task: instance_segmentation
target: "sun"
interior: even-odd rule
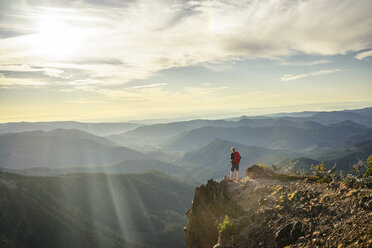
[[[69,19],[64,16],[61,16],[49,14],[46,14],[39,17],[37,21],[36,34],[35,33],[36,40],[36,44],[35,42],[37,52],[43,57],[47,59],[60,60],[65,60],[70,59],[78,55],[80,50],[83,45],[84,33],[81,27],[79,27],[78,23],[72,24],[68,22]]]

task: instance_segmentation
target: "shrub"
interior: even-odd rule
[[[319,164],[315,166],[313,166],[312,164],[311,169],[314,175],[318,175],[322,173],[325,173],[326,171],[326,169],[323,161],[322,160],[321,164]]]
[[[319,171],[325,173],[326,171],[326,169],[323,161],[322,161],[319,167]]]
[[[265,164],[261,163],[260,163],[258,165],[263,168],[266,169],[269,167]]]
[[[219,231],[222,235],[229,236],[233,235],[235,232],[236,228],[236,224],[232,223],[227,215],[225,215],[225,218],[223,222],[219,224]]]
[[[368,157],[367,160],[367,169],[363,176],[363,177],[367,177],[372,176],[372,155]]]

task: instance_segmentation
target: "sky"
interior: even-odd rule
[[[372,0],[228,0],[195,1],[175,0],[129,1],[111,0],[0,0],[0,122],[72,120],[89,121],[121,121],[168,118],[217,118],[310,110],[336,110],[372,107]]]

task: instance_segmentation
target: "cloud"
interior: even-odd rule
[[[0,66],[0,72],[2,72],[6,77],[11,78],[27,78],[25,77],[32,78],[53,78],[68,79],[69,77],[63,70],[55,68],[39,67],[35,67],[25,64],[3,64],[1,65]]]
[[[44,80],[36,78],[12,78],[1,76],[0,77],[0,88],[5,88],[9,89],[14,88],[35,87],[40,87],[45,86],[49,83]]]
[[[363,52],[362,52],[356,55],[355,58],[360,59],[358,60],[363,60],[365,58],[372,56],[372,50],[367,51]]]
[[[152,84],[142,85],[130,87],[129,89],[136,89],[151,88],[164,86],[168,85],[165,83],[154,83],[156,84]]]
[[[290,81],[295,80],[306,77],[315,76],[324,75],[340,71],[340,69],[335,69],[331,70],[322,70],[314,72],[302,74],[294,75],[286,75],[282,77],[281,76],[281,81]]]
[[[209,63],[203,63],[202,66],[208,69],[216,72],[220,72],[230,70],[232,67],[232,65],[228,64]]]
[[[106,103],[105,101],[97,100],[91,100],[87,99],[89,100],[83,99],[75,99],[77,100],[72,100],[64,101],[65,103],[69,103],[84,104],[99,104]]]
[[[306,61],[280,61],[279,63],[280,65],[291,66],[311,66],[325,64],[331,63],[331,61],[326,59],[320,59],[322,60]]]
[[[36,0],[31,3],[14,1],[5,1],[1,3],[7,11],[2,14],[1,29],[14,34],[0,37],[0,66],[7,64],[26,64],[33,68],[50,68],[44,70],[44,74],[51,77],[67,76],[62,71],[72,70],[65,79],[66,84],[71,84],[77,80],[87,80],[93,83],[99,80],[102,87],[127,83],[137,79],[147,79],[157,72],[168,68],[198,65],[203,65],[218,71],[229,69],[228,64],[236,59],[282,59],[295,54],[307,54],[326,55],[343,54],[372,47],[372,30],[371,1],[361,1],[356,4],[351,0],[339,0],[335,6],[334,1],[301,0],[297,1],[286,0],[250,1],[233,0],[229,1],[216,0],[204,1],[173,1],[169,0],[149,1],[124,1],[112,0],[100,1],[94,0],[76,1],[72,4],[68,1],[47,1]],[[50,78],[49,83],[55,82]]]

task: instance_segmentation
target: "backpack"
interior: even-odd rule
[[[241,156],[240,156],[239,152],[234,152],[234,158],[233,163],[236,164],[240,163]]]

